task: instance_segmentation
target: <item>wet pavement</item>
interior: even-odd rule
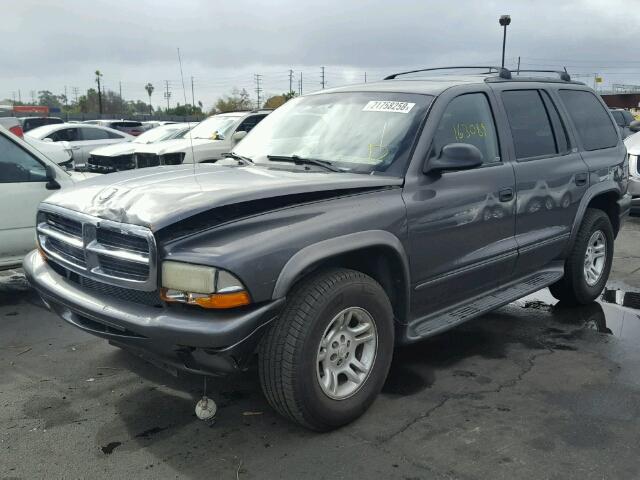
[[[197,420],[192,410],[201,391],[201,380],[192,376],[174,377],[67,325],[46,310],[18,272],[0,274],[0,478],[218,478],[241,479],[271,478],[528,479],[640,479],[640,338],[640,219],[629,220],[617,241],[613,272],[606,291],[598,302],[579,308],[564,306],[544,290],[429,340],[398,349],[385,389],[368,413],[358,421],[336,432],[319,435],[301,429],[277,416],[262,397],[254,367],[245,374],[212,381],[209,392],[220,408],[215,420],[207,423]]]

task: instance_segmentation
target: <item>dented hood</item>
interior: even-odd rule
[[[402,178],[346,173],[274,170],[255,166],[233,167],[201,164],[194,169],[192,165],[166,166],[108,174],[89,179],[72,188],[60,191],[50,196],[45,202],[108,220],[145,226],[155,231],[210,209],[240,202],[278,197],[283,195],[362,188],[388,187],[402,185]]]

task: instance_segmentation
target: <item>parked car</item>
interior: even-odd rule
[[[58,117],[19,117],[23,130],[25,133],[38,127],[46,125],[56,124],[60,124],[64,123],[64,120]]]
[[[268,116],[225,159],[193,169],[187,165],[156,167],[143,176],[132,171],[92,179],[72,191],[57,193],[41,204],[38,215],[40,252],[31,253],[23,262],[28,279],[52,309],[71,325],[168,366],[206,375],[241,370],[257,351],[259,376],[264,393],[276,411],[306,427],[323,432],[346,424],[366,412],[385,382],[396,344],[415,343],[545,287],[566,304],[589,304],[601,294],[611,269],[615,238],[630,207],[626,150],[605,104],[593,90],[560,71],[560,78],[512,77],[509,70],[493,67],[490,74],[403,79],[405,74],[392,74],[383,81],[321,91],[291,100]],[[542,208],[529,209],[531,195],[563,198],[569,193],[570,202],[541,202]],[[215,127],[226,139],[233,130],[221,123]]]
[[[156,127],[136,137],[133,141],[105,146],[91,151],[87,163],[87,170],[92,172],[103,173],[108,173],[137,168],[134,155],[136,149],[142,145],[154,144],[172,139],[181,138],[189,131],[191,125],[184,123],[174,123]]]
[[[0,127],[3,127],[12,133],[22,139],[24,133],[20,121],[15,117],[0,117]]]
[[[54,191],[65,189],[86,178],[86,174],[76,173],[71,174],[24,141],[0,126],[0,204],[4,206],[0,210],[0,270],[17,267],[22,263],[24,255],[35,247],[35,223],[38,204]]]
[[[214,115],[206,119],[194,126],[190,133],[181,139],[149,145],[136,149],[136,162],[137,168],[141,168],[159,165],[189,163],[214,162],[221,158],[223,154],[228,152],[261,121],[269,114],[271,110],[256,110],[249,112],[233,112]]]
[[[117,143],[132,141],[135,137],[113,129],[96,125],[63,123],[61,124],[42,126],[28,132],[26,135],[39,140],[55,142],[68,142],[73,152],[73,161],[75,168],[81,169],[85,167],[88,158],[89,152],[101,146]]]
[[[121,131],[133,136],[138,136],[149,128],[140,121],[122,120],[89,120],[82,123],[89,124],[99,125],[101,126]]]
[[[627,110],[623,109],[609,109],[619,129],[623,139],[631,135],[636,132],[640,131],[640,123],[635,118],[632,113]]]
[[[640,215],[640,172],[638,162],[640,155],[640,133],[635,133],[625,139],[624,141],[628,154],[629,182],[628,191],[632,197],[631,213],[634,215]]]

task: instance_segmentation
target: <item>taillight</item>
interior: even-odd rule
[[[14,134],[20,138],[23,138],[24,134],[23,135],[23,130],[21,126],[15,126],[9,128],[9,131]]]

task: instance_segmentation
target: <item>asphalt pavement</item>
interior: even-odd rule
[[[640,219],[629,219],[617,240],[612,276],[601,301],[579,308],[563,308],[544,290],[432,339],[398,349],[385,389],[369,411],[357,422],[327,435],[308,432],[274,414],[262,396],[255,367],[245,373],[209,382],[209,394],[220,407],[214,421],[204,422],[195,418],[194,407],[202,391],[202,379],[187,375],[176,378],[119,349],[69,326],[46,309],[19,272],[4,272],[0,277],[0,478],[86,478],[339,479],[343,478],[428,479],[640,479],[640,315]]]

